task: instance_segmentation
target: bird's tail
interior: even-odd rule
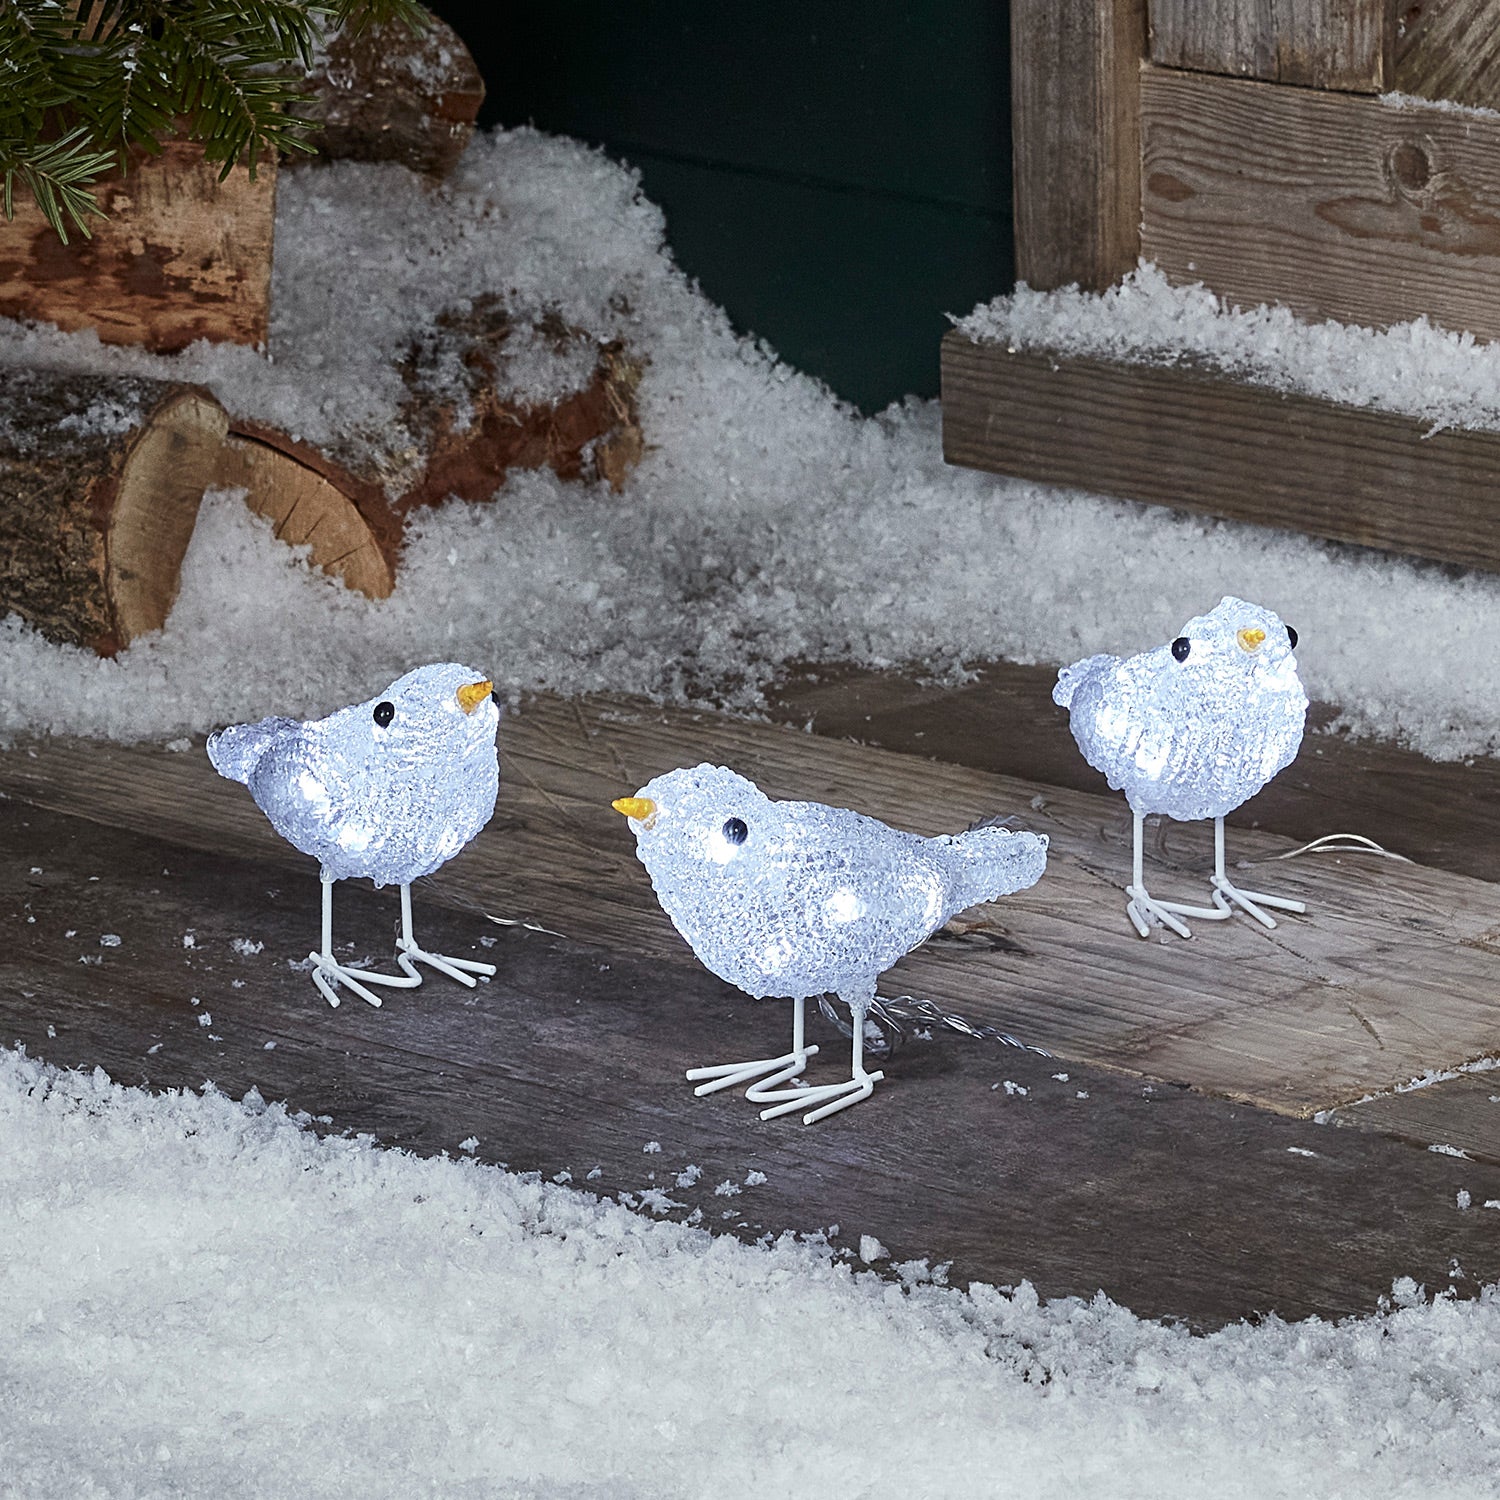
[[[1008,829],[992,821],[977,825],[954,837],[951,842],[959,862],[954,872],[953,887],[956,911],[983,901],[991,901],[1030,887],[1040,879],[1046,867],[1048,839],[1045,835]]]
[[[1118,659],[1105,653],[1084,659],[1060,670],[1058,680],[1053,689],[1052,697],[1055,703],[1065,708],[1071,707],[1073,696],[1079,686],[1106,667],[1115,665]]]
[[[215,769],[224,777],[247,784],[258,762],[269,746],[287,730],[299,728],[298,721],[283,717],[271,717],[249,724],[233,725],[215,732],[208,737],[206,748],[208,756]]]

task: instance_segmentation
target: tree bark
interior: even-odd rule
[[[80,645],[110,657],[139,635],[162,627],[176,595],[180,570],[204,489],[212,484],[228,422],[222,407],[201,387],[127,377],[63,375],[27,370],[0,370],[0,611],[14,611],[50,639]]]

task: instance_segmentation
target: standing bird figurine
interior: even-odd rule
[[[1191,620],[1172,643],[1125,659],[1098,654],[1061,670],[1053,701],[1069,710],[1071,731],[1089,764],[1105,774],[1112,789],[1123,790],[1134,815],[1133,883],[1127,888],[1127,915],[1142,938],[1155,922],[1186,938],[1192,935],[1182,916],[1213,921],[1228,919],[1236,905],[1269,929],[1278,925],[1264,908],[1300,913],[1306,909],[1302,902],[1238,889],[1228,878],[1225,865],[1224,817],[1256,793],[1295,758],[1303,736],[1308,700],[1299,679],[1295,654],[1298,634],[1271,610],[1228,596],[1211,612]],[[1145,888],[1142,857],[1143,818],[1156,812],[1180,821],[1215,819],[1215,861],[1210,908],[1156,900]]]
[[[818,803],[771,800],[752,782],[728,769],[704,764],[668,772],[612,806],[630,820],[640,858],[665,911],[706,968],[754,997],[787,997],[794,1001],[792,1050],[780,1057],[691,1069],[699,1095],[749,1082],[746,1097],[769,1106],[760,1113],[763,1120],[812,1106],[803,1119],[808,1125],[867,1097],[884,1074],[863,1067],[863,1026],[881,974],[961,909],[1032,886],[1044,873],[1047,837],[986,824],[953,836],[928,838],[896,830],[857,812]],[[851,1079],[817,1087],[783,1087],[799,1076],[818,1046],[805,1044],[805,1001],[832,992],[848,1005],[852,1022]]]
[[[476,975],[494,975],[493,965],[426,952],[415,943],[409,885],[455,856],[490,819],[498,795],[499,775],[495,738],[499,717],[490,682],[468,667],[450,663],[424,666],[402,676],[377,697],[307,723],[279,716],[223,729],[209,736],[206,752],[219,774],[245,784],[278,833],[322,865],[322,949],[310,954],[316,987],[337,1008],[340,983],[373,1006],[382,1004],[368,984],[412,989],[423,981],[415,965],[423,963],[473,988]],[[356,877],[401,887],[402,936],[397,940],[399,977],[339,965],[332,952],[332,888],[335,881]]]

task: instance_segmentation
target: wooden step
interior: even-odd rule
[[[1048,874],[1033,890],[981,909],[891,970],[882,992],[916,994],[977,1022],[1001,1026],[1067,1060],[1118,1069],[1302,1117],[1386,1092],[1431,1069],[1454,1069],[1500,1050],[1500,886],[1420,866],[1338,856],[1269,863],[1291,843],[1252,829],[1233,833],[1229,859],[1256,863],[1256,879],[1310,903],[1311,912],[1270,932],[1238,919],[1186,942],[1137,940],[1122,912],[1130,859],[1128,814],[1122,799],[969,770],[728,717],[661,710],[637,701],[535,699],[501,726],[502,799],[489,829],[424,887],[449,904],[540,924],[569,938],[647,959],[684,960],[684,945],[656,903],[623,822],[608,804],[666,769],[707,760],[736,767],[774,796],[833,801],[924,834],[954,831],[985,815],[1012,815],[1053,839]],[[311,863],[279,841],[243,789],[216,776],[202,754],[55,741],[0,754],[0,791],[28,802],[207,850],[242,850],[285,865],[306,887],[310,936],[316,885]],[[1167,824],[1150,872],[1161,893],[1193,898],[1207,891],[1210,827]]]
[[[978,342],[954,330],[942,342],[943,454],[949,463],[1262,525],[1306,532],[1322,538],[1500,572],[1500,432],[1432,429],[1415,418],[1346,405],[1241,381],[1196,363],[1124,363]]]

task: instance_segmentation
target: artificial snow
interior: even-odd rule
[[[747,1245],[473,1161],[417,1158],[358,1139],[322,1138],[253,1094],[239,1105],[216,1093],[156,1096],[0,1052],[0,1317],[8,1333],[0,1400],[0,1472],[6,1493],[33,1496],[528,1496],[531,1500],[832,1493],[870,1497],[1150,1497],[1154,1500],[1491,1496],[1500,1421],[1500,1295],[1429,1300],[1409,1282],[1366,1320],[1235,1325],[1206,1338],[1137,1318],[1105,1299],[1040,1302],[1030,1288],[954,1290],[921,1263],[898,1265],[899,1282],[842,1263],[817,1241]]]
[[[1159,644],[1227,592],[1257,600],[1297,625],[1300,669],[1311,696],[1339,706],[1345,727],[1399,738],[1436,757],[1500,751],[1500,579],[1339,548],[1307,538],[996,478],[942,464],[936,404],[911,402],[864,420],[731,327],[670,262],[663,221],[630,172],[577,144],[524,130],[476,137],[451,182],[434,189],[397,166],[346,163],[285,173],[280,182],[270,352],[202,343],[171,357],[99,345],[93,336],[0,322],[0,364],[120,371],[202,381],[237,415],[267,421],[338,452],[402,461],[401,380],[392,362],[444,312],[489,297],[623,343],[646,366],[637,399],[647,452],[619,495],[542,471],[513,473],[492,503],[453,504],[414,516],[396,594],[374,603],[317,573],[229,492],[206,499],[168,625],[109,662],[44,640],[14,617],[0,626],[0,734],[34,731],[166,740],[275,712],[309,718],[368,693],[419,662],[460,658],[484,667],[507,693],[613,691],[754,711],[789,663],[845,660],[953,677],[985,658],[1054,663]],[[1005,336],[1051,338],[1073,317],[1105,339],[1136,315],[1172,323],[1178,348],[1227,342],[1281,351],[1285,379],[1314,364],[1351,399],[1403,403],[1434,421],[1487,420],[1500,409],[1500,353],[1420,325],[1382,335],[1308,328],[1276,314],[1228,315],[1205,295],[1173,292],[1144,272],[1112,302],[1017,294]]]

